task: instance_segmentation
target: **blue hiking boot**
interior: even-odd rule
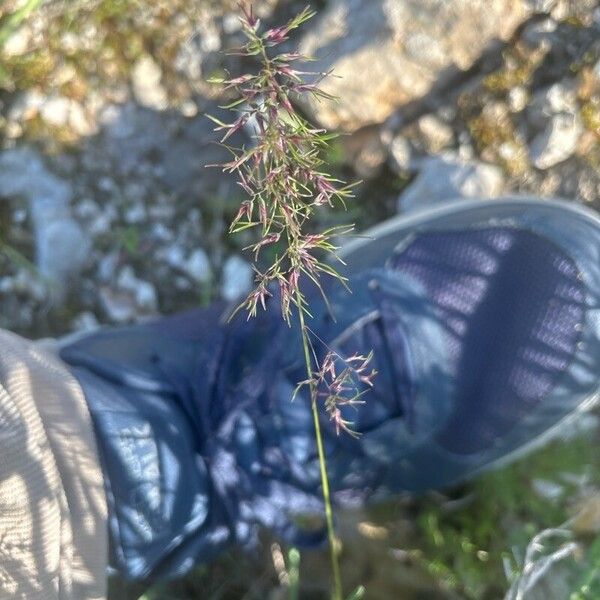
[[[340,504],[360,504],[404,491],[418,492],[450,485],[533,448],[597,401],[600,379],[600,220],[594,213],[564,202],[521,199],[467,201],[383,223],[343,250],[351,294],[337,285],[329,291],[330,311],[314,296],[310,326],[315,335],[315,352],[322,356],[329,348],[344,356],[372,352],[378,374],[364,404],[342,409],[360,436],[339,435],[325,416],[322,425],[334,498]],[[290,401],[297,382],[305,378],[298,336],[280,321],[276,299],[265,313],[248,322],[243,315],[228,323],[223,307],[194,311],[148,324],[96,333],[65,345],[61,354],[83,387],[92,414],[108,488],[113,566],[130,578],[170,576],[185,572],[195,561],[208,559],[231,542],[252,544],[261,525],[295,545],[319,541],[295,527],[295,515],[321,511],[319,477],[309,400],[303,394]]]
[[[600,385],[600,220],[597,215],[572,204],[515,198],[480,202],[464,201],[412,216],[389,221],[368,232],[369,238],[350,245],[343,254],[355,300],[338,293],[333,303],[338,320],[328,338],[348,353],[375,347],[379,372],[373,395],[355,414],[356,428],[365,433],[357,443],[373,464],[382,465],[381,492],[439,488],[466,478],[483,469],[511,459],[546,441],[568,421],[597,402]]]

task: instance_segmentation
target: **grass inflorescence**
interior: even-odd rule
[[[346,280],[334,267],[338,260],[336,240],[354,229],[352,225],[337,225],[316,233],[309,230],[308,225],[319,207],[343,205],[354,196],[352,186],[328,174],[323,158],[330,142],[335,136],[311,124],[294,106],[304,96],[328,101],[333,98],[319,88],[319,83],[327,74],[301,70],[311,59],[297,52],[282,52],[273,56],[272,50],[289,39],[290,34],[313,16],[314,12],[306,8],[284,25],[263,31],[250,6],[240,3],[242,30],[247,42],[231,53],[259,61],[257,72],[229,78],[213,78],[213,82],[223,85],[225,90],[234,93],[235,99],[225,107],[235,113],[234,121],[228,123],[211,116],[222,136],[221,143],[231,152],[231,160],[219,166],[226,172],[237,174],[239,185],[247,195],[230,225],[230,234],[253,229],[258,237],[245,249],[252,253],[255,265],[264,253],[272,259],[265,268],[255,267],[255,286],[238,308],[246,310],[249,318],[267,307],[267,300],[277,293],[283,319],[290,325],[293,319],[299,324],[306,374],[298,389],[305,388],[309,390],[319,463],[330,549],[334,600],[342,600],[342,588],[333,521],[331,500],[319,414],[322,405],[339,434],[342,430],[352,433],[352,424],[343,419],[340,407],[363,402],[359,384],[368,388],[375,373],[369,366],[372,355],[343,358],[329,350],[320,365],[313,347],[314,340],[307,324],[310,312],[304,284],[308,283],[318,289],[327,303],[320,277],[327,276],[346,286]],[[239,147],[230,145],[232,136],[243,129],[252,131],[252,145]]]

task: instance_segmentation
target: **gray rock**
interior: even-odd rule
[[[389,147],[391,166],[400,172],[413,170],[416,165],[416,155],[415,150],[409,140],[405,137],[401,135],[397,135],[392,140]]]
[[[111,230],[113,223],[117,217],[117,211],[113,205],[106,205],[98,216],[94,220],[90,222],[88,229],[87,229],[90,235],[95,236],[106,234]]]
[[[206,91],[206,75],[220,65],[220,56],[216,56],[223,46],[222,37],[224,33],[225,25],[222,21],[223,7],[222,3],[206,2],[200,2],[195,5],[193,23],[190,23],[190,19],[181,12],[179,17],[185,32],[180,38],[177,50],[172,62],[172,67],[183,76],[191,92],[203,95]],[[235,14],[230,15],[238,22],[238,30],[241,25]],[[180,104],[179,109],[186,108]]]
[[[58,204],[63,204],[70,201],[72,193],[70,186],[66,181],[60,179],[48,170],[39,154],[31,148],[25,146],[5,151],[0,154],[0,195],[5,197],[20,196],[30,199],[40,197]]]
[[[557,0],[529,0],[530,5],[534,11],[544,13],[550,12],[551,9],[557,4]]]
[[[143,177],[149,179],[142,173],[151,170],[154,178],[171,192],[191,195],[205,193],[207,188],[221,188],[231,176],[224,176],[220,169],[204,167],[209,164],[218,164],[230,159],[226,150],[214,143],[218,139],[209,120],[203,114],[193,118],[186,118],[168,112],[158,112],[129,103],[121,106],[113,105],[105,108],[101,115],[103,135],[95,152],[99,150],[108,157],[116,173],[125,177],[133,175],[139,180]],[[224,118],[217,107],[206,109],[211,114]]]
[[[137,278],[132,267],[128,265],[121,269],[117,280],[117,284],[120,290],[132,293],[136,306],[143,312],[154,312],[157,310],[158,302],[156,290],[152,283]]]
[[[117,217],[117,211],[114,205],[110,204],[105,204],[101,206],[96,202],[89,198],[83,198],[74,208],[75,215],[82,226],[89,236],[94,237],[108,233]]]
[[[221,48],[222,43],[221,40],[221,32],[214,22],[210,24],[206,23],[205,24],[202,32],[200,49],[205,53],[211,53],[218,52]]]
[[[97,267],[97,276],[100,281],[107,283],[112,280],[116,272],[119,262],[119,253],[116,251],[103,256],[99,261]]]
[[[576,150],[583,128],[578,116],[570,114],[557,114],[550,121],[543,132],[533,139],[530,149],[530,158],[535,167],[542,170],[547,169],[568,159]]]
[[[138,307],[144,311],[152,312],[156,312],[158,305],[158,298],[155,286],[149,282],[140,280],[137,284],[137,287],[135,291],[135,300]]]
[[[541,130],[545,128],[550,120],[556,115],[562,113],[570,115],[575,115],[578,111],[576,83],[571,80],[565,80],[554,84],[551,86],[536,93],[527,110],[527,118],[530,125],[535,129]]]
[[[174,61],[173,65],[176,70],[184,75],[188,79],[193,81],[201,78],[202,74],[202,65],[204,57],[201,47],[201,38],[197,35],[192,35],[180,47]]]
[[[135,302],[130,293],[113,289],[112,287],[102,286],[99,291],[99,298],[101,307],[109,319],[114,322],[119,323],[127,322],[131,320],[135,317],[137,312]]]
[[[194,83],[201,79],[203,72],[204,62],[209,54],[218,52],[221,48],[222,44],[221,37],[221,30],[213,18],[208,14],[204,14],[197,24],[197,29],[190,34],[180,46],[174,61],[174,68],[185,76],[189,82]],[[239,24],[239,19],[236,19]]]
[[[4,276],[0,278],[0,294],[9,294],[13,292],[14,286],[14,277],[10,276]]]
[[[545,52],[549,50],[555,41],[557,36],[556,31],[558,26],[556,21],[550,17],[542,20],[533,20],[525,26],[521,34],[520,38],[525,44],[531,48],[536,48]]]
[[[90,198],[84,198],[75,205],[74,210],[75,214],[80,220],[88,221],[98,217],[97,216],[101,213],[100,205]]]
[[[338,103],[316,102],[310,104],[311,111],[324,126],[352,131],[367,124],[383,122],[398,106],[426,95],[435,85],[444,83],[454,71],[468,69],[494,40],[508,38],[530,13],[532,7],[524,0],[497,0],[493,2],[482,0],[373,0],[332,0],[314,28],[302,40],[301,51],[319,59],[310,67],[317,71],[327,72],[333,69],[335,77],[326,77],[322,85],[325,91],[339,98]]]
[[[21,56],[27,53],[30,48],[32,40],[32,32],[30,28],[26,27],[20,27],[9,36],[3,44],[2,48],[2,52],[5,57],[10,57]]]
[[[53,97],[44,102],[40,108],[40,117],[47,123],[56,127],[63,127],[68,126],[71,101],[67,98],[63,97]]]
[[[147,163],[150,156],[156,156],[158,161],[167,152],[170,140],[170,124],[168,118],[161,113],[137,106],[131,103],[123,105],[110,105],[103,110],[100,117],[104,133],[102,150],[110,157],[118,173],[122,175],[129,175],[139,169],[140,165]]]
[[[388,151],[380,133],[377,128],[368,127],[349,135],[343,136],[340,141],[344,157],[347,162],[352,165],[357,175],[363,179],[369,179],[374,177],[380,172],[381,168],[386,162],[388,155]]]
[[[98,179],[97,184],[98,189],[108,194],[114,194],[118,193],[118,187],[115,181],[111,177],[103,176]]]
[[[160,220],[162,221],[172,219],[175,215],[175,207],[173,203],[169,201],[165,202],[161,199],[156,199],[148,208],[148,215],[151,220]]]
[[[90,247],[90,243],[77,223],[71,218],[67,207],[59,207],[39,201],[32,204],[32,214],[35,232],[36,248],[36,261],[41,274],[61,285],[65,283],[69,276],[75,273],[85,264]],[[62,288],[58,287],[57,292],[60,297],[64,292]]]
[[[475,151],[473,147],[473,141],[469,133],[465,131],[461,131],[458,136],[458,140],[459,144],[456,153],[458,158],[463,161],[472,161],[475,157]]]
[[[550,15],[557,21],[561,21],[570,18],[577,18],[586,23],[590,23],[593,19],[594,12],[598,10],[597,0],[546,0],[546,4],[551,6]]]
[[[101,287],[99,293],[100,305],[109,319],[117,323],[128,322],[141,315],[155,314],[158,307],[158,301],[156,289],[152,283],[138,278],[131,266],[127,265],[120,269],[115,285],[105,285]]]
[[[47,298],[48,291],[42,280],[27,269],[22,268],[13,276],[3,278],[0,282],[0,293],[25,295],[37,301],[42,301]]]
[[[135,292],[137,285],[138,281],[139,281],[135,275],[134,269],[129,265],[125,265],[120,271],[117,280],[117,284],[120,289],[127,291],[131,291]]]
[[[176,276],[174,279],[174,282],[176,289],[184,291],[188,291],[192,289],[192,284],[188,278],[180,276]]]
[[[154,223],[151,227],[149,233],[149,238],[154,241],[161,243],[169,242],[173,240],[174,236],[173,231],[167,227],[162,223]]]
[[[171,267],[176,270],[186,274],[194,281],[200,283],[204,283],[210,281],[212,277],[210,262],[206,252],[200,248],[195,249],[187,258],[184,248],[179,244],[175,243],[159,250],[156,254],[156,258],[165,262]],[[186,286],[189,288],[189,281]]]
[[[185,266],[185,254],[184,250],[180,244],[175,243],[163,248],[162,248],[157,252],[156,257],[160,260],[162,260],[168,264],[172,268],[180,270],[184,270]]]
[[[600,82],[600,58],[595,64],[592,70],[595,78]]]
[[[37,114],[48,125],[55,128],[68,128],[70,132],[74,133],[79,136],[87,136],[96,132],[96,123],[86,112],[83,106],[73,99],[55,95],[48,97],[36,92],[28,91],[19,98],[12,106],[9,112],[9,119],[13,122],[20,122],[31,118]]]
[[[0,156],[0,196],[7,197],[19,196],[27,199],[33,225],[35,242],[36,262],[40,272],[43,276],[61,285],[55,288],[59,296],[65,291],[61,286],[70,275],[78,271],[86,261],[89,249],[89,242],[78,224],[71,216],[70,203],[72,192],[70,185],[49,171],[38,154],[30,148],[23,147],[3,152]]]
[[[224,15],[222,21],[222,25],[224,33],[231,35],[241,29],[241,24],[238,13],[231,12]]]
[[[126,208],[124,212],[124,219],[126,223],[131,224],[138,224],[144,222],[147,218],[147,213],[145,205],[141,202],[136,202],[136,203]]]
[[[156,110],[164,110],[167,106],[168,100],[167,93],[161,83],[162,77],[162,72],[159,66],[150,55],[144,55],[137,61],[133,67],[131,76],[133,89],[136,100],[143,106]]]
[[[39,112],[40,109],[46,100],[46,96],[35,90],[28,90],[18,96],[12,103],[8,112],[7,117],[10,122],[20,122],[32,117]]]
[[[426,150],[432,154],[437,154],[452,143],[454,135],[451,127],[442,121],[434,114],[427,114],[420,118],[417,124],[420,132],[424,139]]]
[[[253,278],[253,273],[251,265],[247,261],[235,255],[228,258],[223,265],[223,270],[221,290],[222,297],[228,301],[233,301],[238,299],[247,293],[251,289]]]
[[[452,157],[430,157],[423,161],[421,170],[415,179],[401,195],[397,206],[401,212],[409,212],[454,199],[479,197],[484,198],[496,197],[503,192],[504,180],[501,170],[497,167],[476,161],[464,162]]]
[[[531,481],[532,490],[541,498],[551,501],[556,501],[563,497],[566,491],[564,486],[554,481],[540,478],[536,478]]]
[[[203,114],[194,118],[188,119],[181,119],[179,136],[173,136],[169,143],[167,150],[163,155],[162,162],[164,169],[162,180],[168,188],[179,193],[193,195],[206,193],[207,189],[219,189],[221,193],[225,193],[228,185],[232,191],[235,185],[232,177],[224,174],[220,168],[206,168],[207,165],[223,163],[230,159],[230,154],[215,142],[218,138],[210,121]],[[229,115],[225,116],[218,108],[208,108],[206,112],[225,120],[229,119]],[[239,138],[236,143],[243,144]]]
[[[185,262],[184,269],[189,276],[195,281],[202,283],[210,281],[212,277],[210,262],[206,253],[203,249],[199,248],[192,252]]]
[[[518,143],[513,140],[508,140],[510,141],[503,142],[497,147],[498,156],[508,164],[517,164],[515,163],[523,164],[527,161],[527,150],[525,145]]]
[[[522,86],[517,86],[512,88],[508,93],[507,98],[508,105],[511,112],[516,113],[520,112],[526,108],[529,100],[529,93],[526,87]]]
[[[95,315],[90,311],[84,311],[76,316],[71,323],[71,328],[73,331],[88,332],[94,331],[100,327],[100,325]]]
[[[90,117],[82,105],[72,100],[70,106],[69,121],[69,125],[72,131],[76,133],[79,136],[88,136],[96,133],[98,129],[96,121]]]

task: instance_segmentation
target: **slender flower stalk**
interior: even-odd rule
[[[317,388],[312,376],[312,362],[310,357],[308,331],[305,323],[303,310],[298,311],[300,323],[303,349],[311,400],[311,409],[317,447],[320,474],[324,504],[332,573],[333,586],[332,591],[332,600],[342,600],[342,584],[333,518],[333,513],[330,489],[325,456],[317,403]]]
[[[333,227],[319,233],[311,233],[307,226],[319,207],[343,204],[353,196],[351,186],[326,173],[321,155],[333,136],[309,123],[294,107],[293,101],[304,95],[326,100],[332,98],[319,89],[318,83],[327,74],[302,71],[297,65],[310,59],[296,52],[286,52],[270,57],[270,50],[288,39],[290,33],[316,14],[306,8],[285,25],[263,31],[250,5],[240,3],[241,25],[247,42],[231,54],[255,58],[261,63],[258,72],[227,79],[211,80],[221,85],[236,98],[225,107],[236,113],[230,124],[209,116],[222,134],[221,144],[231,152],[231,160],[221,166],[225,172],[236,173],[239,185],[247,196],[230,225],[230,234],[253,228],[259,234],[257,240],[246,248],[254,256],[255,286],[238,308],[247,310],[248,319],[267,306],[267,301],[278,289],[281,313],[288,325],[298,320],[307,378],[299,383],[295,393],[304,387],[308,388],[314,425],[332,568],[332,600],[342,600],[342,587],[319,409],[322,403],[337,432],[352,432],[351,423],[342,417],[343,407],[361,403],[365,387],[369,387],[376,372],[368,369],[372,354],[344,359],[330,350],[319,366],[306,318],[310,315],[308,301],[302,289],[303,282],[311,282],[328,302],[319,279],[325,275],[345,285],[346,281],[333,266],[339,259],[334,239],[353,230],[352,225]],[[249,148],[229,146],[230,137],[243,128],[253,130],[253,143]],[[270,248],[274,258],[269,266],[261,269],[256,265],[265,250]],[[307,75],[311,77],[311,84],[304,80]],[[340,360],[344,366],[338,373]]]

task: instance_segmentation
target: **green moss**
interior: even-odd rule
[[[531,65],[524,64],[514,68],[505,67],[486,76],[483,81],[483,88],[487,91],[497,94],[502,94],[506,93],[516,86],[524,84],[530,79],[533,69]]]
[[[332,168],[341,168],[345,164],[346,160],[343,144],[339,138],[335,138],[330,141],[326,149],[325,155],[323,157],[324,162]]]
[[[600,536],[594,540],[590,547],[584,564],[580,572],[578,580],[575,585],[569,600],[597,600],[600,596]]]
[[[98,5],[94,12],[98,22],[101,22],[107,19],[115,19],[121,17],[126,17],[129,10],[132,4],[140,4],[137,2],[132,2],[129,0],[104,0],[98,4]]]
[[[74,146],[78,141],[78,136],[68,125],[60,126],[56,126],[48,123],[42,119],[40,115],[36,115],[35,117],[23,122],[23,138],[31,140],[41,145],[46,154],[56,154],[64,150],[68,147]]]
[[[499,119],[487,117],[484,111],[466,120],[466,125],[479,153],[487,154],[486,158],[495,162],[502,166],[509,175],[518,175],[526,172],[528,166],[527,151],[523,144],[519,142],[515,134],[514,126],[509,116]],[[500,151],[500,147],[511,149],[511,155],[508,156]]]
[[[581,157],[591,168],[600,174],[600,99],[597,97],[593,97],[581,105],[579,114],[585,129],[594,135],[595,139],[591,144],[587,151],[583,153]]]
[[[534,72],[540,64],[543,58],[543,52],[535,51],[526,51],[516,46],[505,51],[503,55],[504,61],[502,67],[484,77],[482,84],[482,89],[495,95],[502,97],[510,91],[514,87],[527,84],[531,79]]]
[[[561,22],[571,27],[578,28],[585,28],[585,24],[578,15],[570,15],[566,17],[561,21]]]
[[[0,86],[6,89],[26,89],[37,86],[44,85],[49,79],[56,65],[55,57],[46,49],[42,50],[37,50],[22,56],[4,58],[2,64],[4,75],[0,82]]]
[[[27,0],[15,6],[0,6],[0,49],[10,37],[29,16],[40,6],[42,0]],[[7,12],[4,11],[8,8]]]
[[[141,55],[150,54],[160,67],[174,100],[181,100],[186,93],[185,79],[172,69],[174,60],[180,46],[190,34],[192,30],[181,27],[181,22],[174,17],[183,14],[188,15],[190,24],[194,22],[193,6],[183,0],[175,0],[171,3],[162,2],[146,3],[136,0],[98,0],[88,3],[66,3],[55,16],[41,21],[43,38],[39,46],[21,56],[3,57],[0,87],[11,90],[24,90],[41,86],[48,91],[59,82],[58,71],[66,64],[75,68],[77,83],[75,89],[67,90],[81,98],[87,89],[128,83],[132,67]],[[65,35],[69,36],[79,44],[85,41],[84,46],[65,47]]]
[[[551,500],[534,493],[530,482],[536,478],[555,481],[564,473],[581,475],[590,472],[596,484],[600,482],[600,458],[597,452],[597,441],[586,435],[570,443],[557,443],[511,466],[482,476],[472,486],[473,501],[463,508],[445,515],[435,502],[426,502],[420,510],[417,519],[422,536],[420,563],[434,576],[441,579],[447,587],[475,600],[500,597],[507,586],[505,566],[510,565],[515,572],[518,567],[511,552],[512,547],[523,552],[531,538],[542,529],[561,525],[567,518],[568,499],[576,490],[574,484],[561,482],[565,493],[557,500]]]
[[[585,128],[596,135],[600,140],[600,98],[596,97],[582,104],[580,111],[580,117]]]

